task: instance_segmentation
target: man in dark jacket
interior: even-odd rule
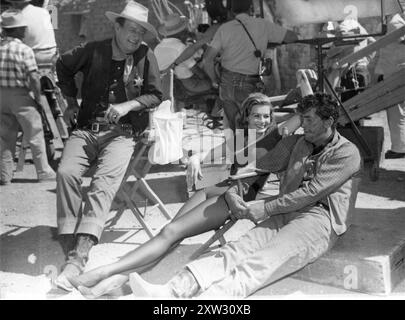
[[[67,260],[62,272],[55,281],[57,285],[67,290],[72,289],[67,277],[80,274],[85,266],[92,246],[98,243],[103,230],[112,201],[119,188],[139,136],[148,126],[148,109],[155,107],[161,102],[162,93],[159,72],[155,56],[143,41],[143,37],[147,31],[157,37],[156,29],[147,22],[148,9],[135,2],[129,2],[121,13],[106,12],[106,16],[114,25],[115,33],[113,39],[92,42],[81,45],[62,55],[56,65],[60,88],[68,101],[68,107],[64,115],[66,123],[72,123],[75,128],[64,149],[57,176],[57,218],[59,235],[67,255]],[[81,188],[82,176],[91,166],[96,168],[83,208]],[[74,77],[78,72],[83,72],[82,95],[82,102],[80,107],[76,99],[77,92]]]

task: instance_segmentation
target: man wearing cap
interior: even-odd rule
[[[164,38],[156,47],[154,51],[158,62],[159,68],[162,71],[170,67],[180,55],[180,54],[188,47],[184,44],[189,34],[187,26],[187,18],[175,13],[167,16],[163,21],[163,25],[159,27],[158,31]],[[176,76],[181,82],[186,90],[193,94],[198,94],[206,92],[212,89],[211,82],[207,75],[204,72],[197,64],[196,59],[198,57],[198,53],[178,64],[174,63],[174,72]]]
[[[216,57],[219,53],[222,68],[220,80],[220,97],[224,104],[224,112],[228,123],[224,122],[224,126],[234,130],[236,125],[236,119],[242,102],[250,93],[258,91],[262,85],[259,72],[260,55],[256,57],[255,52],[259,49],[262,56],[267,47],[268,43],[275,43],[290,42],[296,40],[297,36],[291,31],[281,27],[266,20],[252,17],[249,14],[252,4],[252,0],[231,0],[231,11],[236,15],[234,20],[228,21],[220,26],[211,42],[205,55],[207,72],[212,82],[214,87],[218,87],[218,81],[215,70],[214,63]]]
[[[75,123],[76,127],[65,146],[57,175],[57,219],[59,235],[67,255],[67,261],[62,272],[56,280],[56,284],[67,290],[72,288],[67,278],[81,273],[87,261],[91,247],[99,242],[112,201],[119,187],[128,165],[136,143],[148,124],[149,117],[148,110],[158,105],[162,96],[159,72],[155,56],[142,39],[147,31],[157,38],[157,33],[153,26],[147,22],[149,9],[131,0],[121,13],[106,12],[106,16],[114,24],[114,38],[83,44],[61,55],[56,64],[60,87],[68,102],[68,107],[64,115],[66,123]],[[92,165],[95,170],[83,209],[81,187],[82,177]],[[83,74],[81,107],[76,100],[77,91],[74,77],[80,70]]]
[[[21,12],[27,22],[27,26],[23,42],[34,50],[35,57],[38,65],[50,63],[56,54],[57,48],[54,31],[49,12],[45,9],[46,5],[44,5],[50,1],[44,1],[43,7],[40,7],[30,4],[31,0],[7,0],[14,9],[21,10]]]
[[[1,122],[0,126],[1,136],[1,143],[0,147],[1,155],[1,171],[0,184],[5,185],[11,183],[13,172],[13,162],[18,131],[21,125],[24,136],[28,139],[32,154],[35,167],[39,181],[54,180],[56,175],[52,168],[49,166],[47,158],[41,117],[36,108],[36,103],[31,97],[28,91],[32,90],[36,101],[40,101],[40,85],[38,69],[32,49],[26,45],[21,41],[23,37],[27,25],[27,21],[19,11],[7,10],[2,14],[1,28],[2,26],[4,38],[1,39],[0,54],[0,64]]]

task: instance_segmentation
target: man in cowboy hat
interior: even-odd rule
[[[21,12],[27,22],[27,26],[23,42],[29,46],[34,50],[35,57],[38,65],[43,64],[49,64],[56,54],[57,48],[54,31],[49,12],[45,8],[45,4],[50,1],[43,1],[43,7],[36,6],[31,4],[31,0],[7,0],[13,9],[21,10]]]
[[[154,51],[158,62],[159,68],[162,71],[170,67],[186,48],[185,42],[189,35],[187,18],[176,13],[168,15],[163,21],[163,23],[158,29],[159,33],[165,38],[157,45]],[[180,80],[184,87],[191,95],[209,92],[212,88],[210,79],[198,65],[196,60],[199,54],[194,55],[181,63],[174,65],[174,71],[176,78]]]
[[[32,49],[26,45],[21,41],[23,37],[27,25],[27,21],[19,11],[11,10],[6,10],[1,17],[1,26],[3,30],[4,39],[1,40],[0,51],[0,89],[1,97],[0,101],[1,117],[1,138],[0,151],[1,155],[0,167],[1,171],[0,184],[5,185],[11,182],[13,171],[13,161],[18,130],[21,125],[24,136],[28,139],[33,156],[33,160],[39,181],[54,180],[56,175],[52,168],[49,166],[46,154],[44,136],[41,117],[36,108],[35,102],[31,97],[28,91],[32,90],[36,101],[40,101],[40,85],[38,69]]]
[[[66,123],[74,124],[75,128],[64,149],[57,176],[57,218],[59,234],[67,254],[67,261],[62,272],[56,280],[56,284],[68,290],[72,288],[68,280],[69,276],[74,276],[81,273],[87,261],[91,247],[99,242],[112,201],[119,187],[137,142],[148,124],[148,109],[158,106],[162,97],[159,71],[154,54],[142,40],[147,32],[156,37],[157,33],[154,27],[147,22],[149,9],[131,0],[120,13],[106,12],[107,18],[113,23],[114,35],[112,39],[90,42],[79,46],[61,55],[56,64],[60,87],[68,102],[68,107],[64,115]],[[91,166],[96,167],[83,209],[81,188],[82,176]],[[82,101],[79,107],[76,97],[77,93],[74,77],[80,70],[83,74]]]

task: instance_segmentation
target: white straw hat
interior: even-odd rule
[[[135,22],[146,29],[148,31],[154,36],[158,38],[157,32],[153,25],[147,22],[148,18],[148,9],[142,5],[134,1],[129,1],[121,13],[117,13],[109,11],[105,13],[106,16],[110,21],[115,22],[118,17],[121,17]]]

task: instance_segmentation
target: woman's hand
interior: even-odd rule
[[[193,154],[189,159],[187,169],[187,184],[190,186],[194,185],[197,181],[197,180],[201,180],[203,178],[200,161],[201,161],[199,154]]]

